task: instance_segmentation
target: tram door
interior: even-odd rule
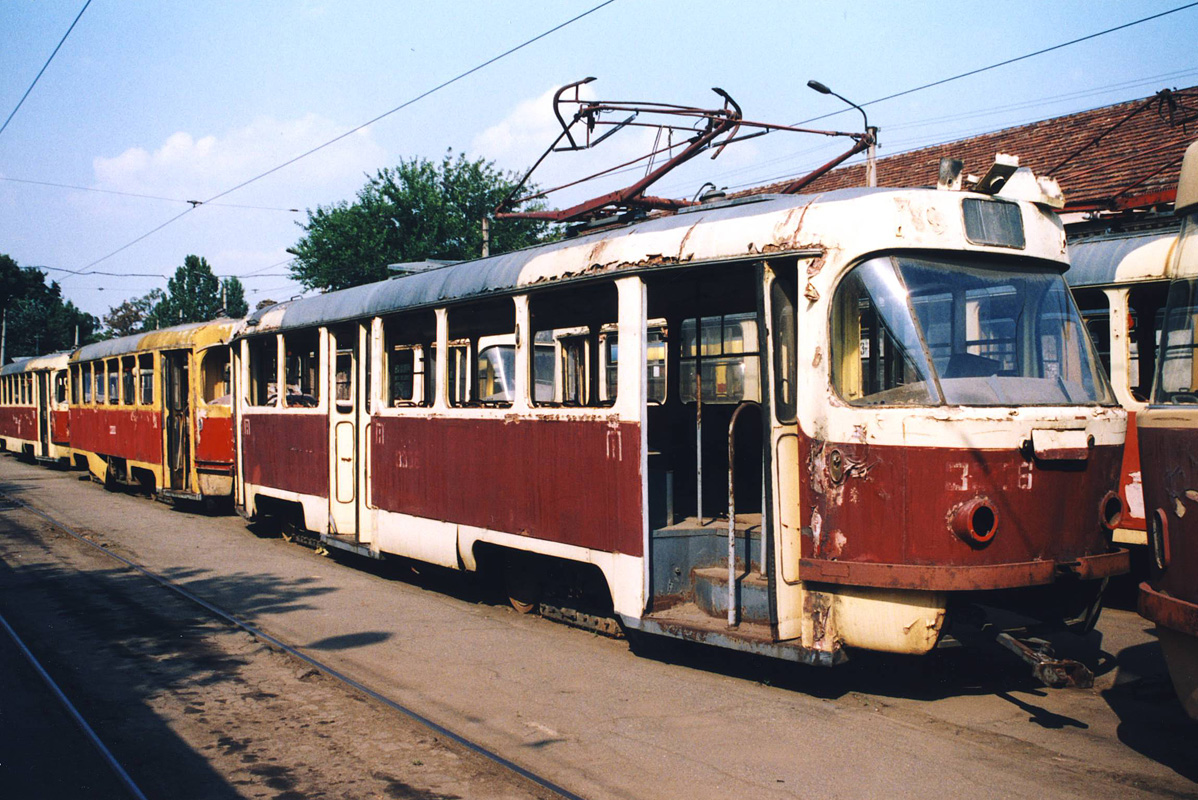
[[[336,535],[358,537],[357,468],[358,397],[360,393],[359,378],[359,330],[357,324],[330,331],[333,370],[332,381],[333,389],[330,413],[331,441],[330,532]]]
[[[798,638],[801,634],[802,612],[802,587],[799,579],[801,487],[800,453],[797,420],[797,288],[798,269],[793,261],[784,261],[766,270],[766,289],[764,293],[769,330],[769,384],[762,391],[770,393],[769,441],[772,454],[771,484],[772,506],[770,510],[774,565],[772,587],[776,602],[779,640]]]
[[[188,490],[187,480],[190,472],[189,401],[189,350],[163,352],[164,399],[163,408],[166,442],[166,485],[170,490]]]
[[[49,457],[50,405],[50,372],[35,372],[37,413],[38,425],[38,450],[36,456]]]

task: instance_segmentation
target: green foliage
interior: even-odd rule
[[[22,268],[9,256],[0,253],[0,308],[4,309],[6,320],[6,356],[10,357],[39,355],[73,347],[78,326],[80,344],[93,341],[100,322],[93,316],[78,309],[72,302],[63,300],[58,282],[45,283],[45,274],[35,268]]]
[[[119,337],[155,328],[154,324],[146,324],[155,306],[164,300],[166,295],[162,289],[154,289],[145,295],[125,301],[111,309],[103,318],[105,329],[103,334],[107,337]]]
[[[222,290],[224,298],[224,309],[225,315],[231,318],[243,318],[247,315],[249,310],[244,286],[236,276],[225,279],[222,283]]]
[[[309,210],[304,237],[290,251],[295,257],[290,270],[296,280],[308,287],[330,291],[388,278],[387,264],[423,260],[464,260],[480,256],[482,245],[481,221],[514,186],[515,177],[499,171],[491,161],[473,160],[448,152],[439,165],[424,159],[402,160],[397,168],[383,168],[358,192],[356,201]],[[492,220],[490,227],[490,252],[502,253],[545,241],[549,223],[532,220]]]

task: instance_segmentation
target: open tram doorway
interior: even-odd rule
[[[733,513],[733,606],[736,623],[769,625],[772,604],[765,574],[764,531],[765,488],[768,484],[762,392],[766,349],[761,263],[749,262],[659,273],[646,279],[647,297],[647,425],[650,613],[679,613],[710,618],[713,625],[722,625],[729,611],[729,514]]]
[[[50,441],[51,407],[50,372],[35,372],[37,413],[38,441],[38,448],[35,454],[36,458],[48,458],[50,454],[49,447]]]
[[[166,439],[165,480],[167,490],[183,492],[190,489],[189,482],[191,457],[190,428],[190,353],[187,349],[162,352],[163,396],[163,419]]]
[[[359,375],[359,367],[362,362],[362,332],[358,324],[351,324],[329,330],[330,398],[329,416],[330,436],[329,535],[337,537],[347,543],[358,543],[359,524],[358,445],[360,419],[359,408],[362,391],[362,381]]]

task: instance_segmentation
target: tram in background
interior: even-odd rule
[[[1119,494],[1125,512],[1112,537],[1116,543],[1133,546],[1136,552],[1144,553],[1148,544],[1136,421],[1138,413],[1146,406],[1151,389],[1168,285],[1167,270],[1177,242],[1176,229],[1106,234],[1070,242],[1069,251],[1071,266],[1065,276],[1120,404],[1128,411],[1128,427],[1121,469]]]
[[[233,480],[233,444],[228,343],[238,323],[227,318],[126,336],[81,347],[70,356],[71,445],[76,466],[87,470],[107,487],[134,486],[166,500],[214,501],[231,496]]]
[[[859,189],[714,200],[638,221],[611,220],[554,243],[273,306],[252,314],[233,342],[237,456],[236,505],[249,518],[273,517],[334,547],[374,557],[396,555],[460,570],[499,569],[517,608],[573,608],[617,618],[628,628],[811,663],[835,664],[853,648],[923,654],[951,636],[984,629],[994,607],[1084,629],[1096,619],[1105,577],[1128,570],[1128,553],[1111,542],[1123,509],[1117,494],[1126,421],[1062,276],[1068,265],[1063,227],[1030,171],[1018,170],[994,194],[928,189]]]
[[[70,418],[67,394],[67,366],[69,353],[62,352],[15,361],[0,368],[0,449],[11,451],[42,462],[68,465],[70,461]]]
[[[1187,714],[1198,720],[1198,522],[1198,469],[1193,458],[1198,449],[1198,142],[1188,148],[1182,166],[1175,208],[1182,221],[1178,244],[1168,272],[1170,280],[1162,330],[1159,363],[1149,405],[1139,413],[1139,441],[1153,570],[1152,581],[1141,585],[1139,613],[1155,622],[1174,686]]]

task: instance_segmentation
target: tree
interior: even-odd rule
[[[145,295],[125,301],[111,309],[104,317],[105,334],[112,337],[124,336],[155,328],[151,316],[155,306],[165,298],[166,294],[160,289],[154,289]],[[147,319],[152,323],[147,325]]]
[[[77,329],[80,343],[92,341],[99,322],[93,315],[80,311],[72,302],[63,300],[60,286],[56,281],[46,285],[44,272],[32,267],[22,268],[9,256],[0,253],[0,309],[3,309],[6,322],[6,355],[33,356],[74,347]]]
[[[225,279],[222,283],[222,292],[224,299],[224,314],[231,318],[244,318],[248,313],[248,303],[245,296],[245,287],[236,276]]]
[[[166,295],[154,305],[145,322],[146,329],[157,327],[164,328],[179,324],[212,320],[221,315],[220,284],[205,258],[189,254],[168,283]]]
[[[303,238],[290,251],[295,257],[289,271],[305,287],[327,290],[343,288],[388,278],[387,264],[423,260],[463,260],[480,256],[482,244],[481,222],[514,186],[515,177],[501,172],[492,163],[480,159],[472,161],[449,150],[439,165],[424,159],[401,160],[399,167],[382,169],[359,190],[355,203],[344,202],[309,210]],[[532,220],[504,220],[491,223],[490,248],[494,254],[532,245],[546,238],[548,223]]]

